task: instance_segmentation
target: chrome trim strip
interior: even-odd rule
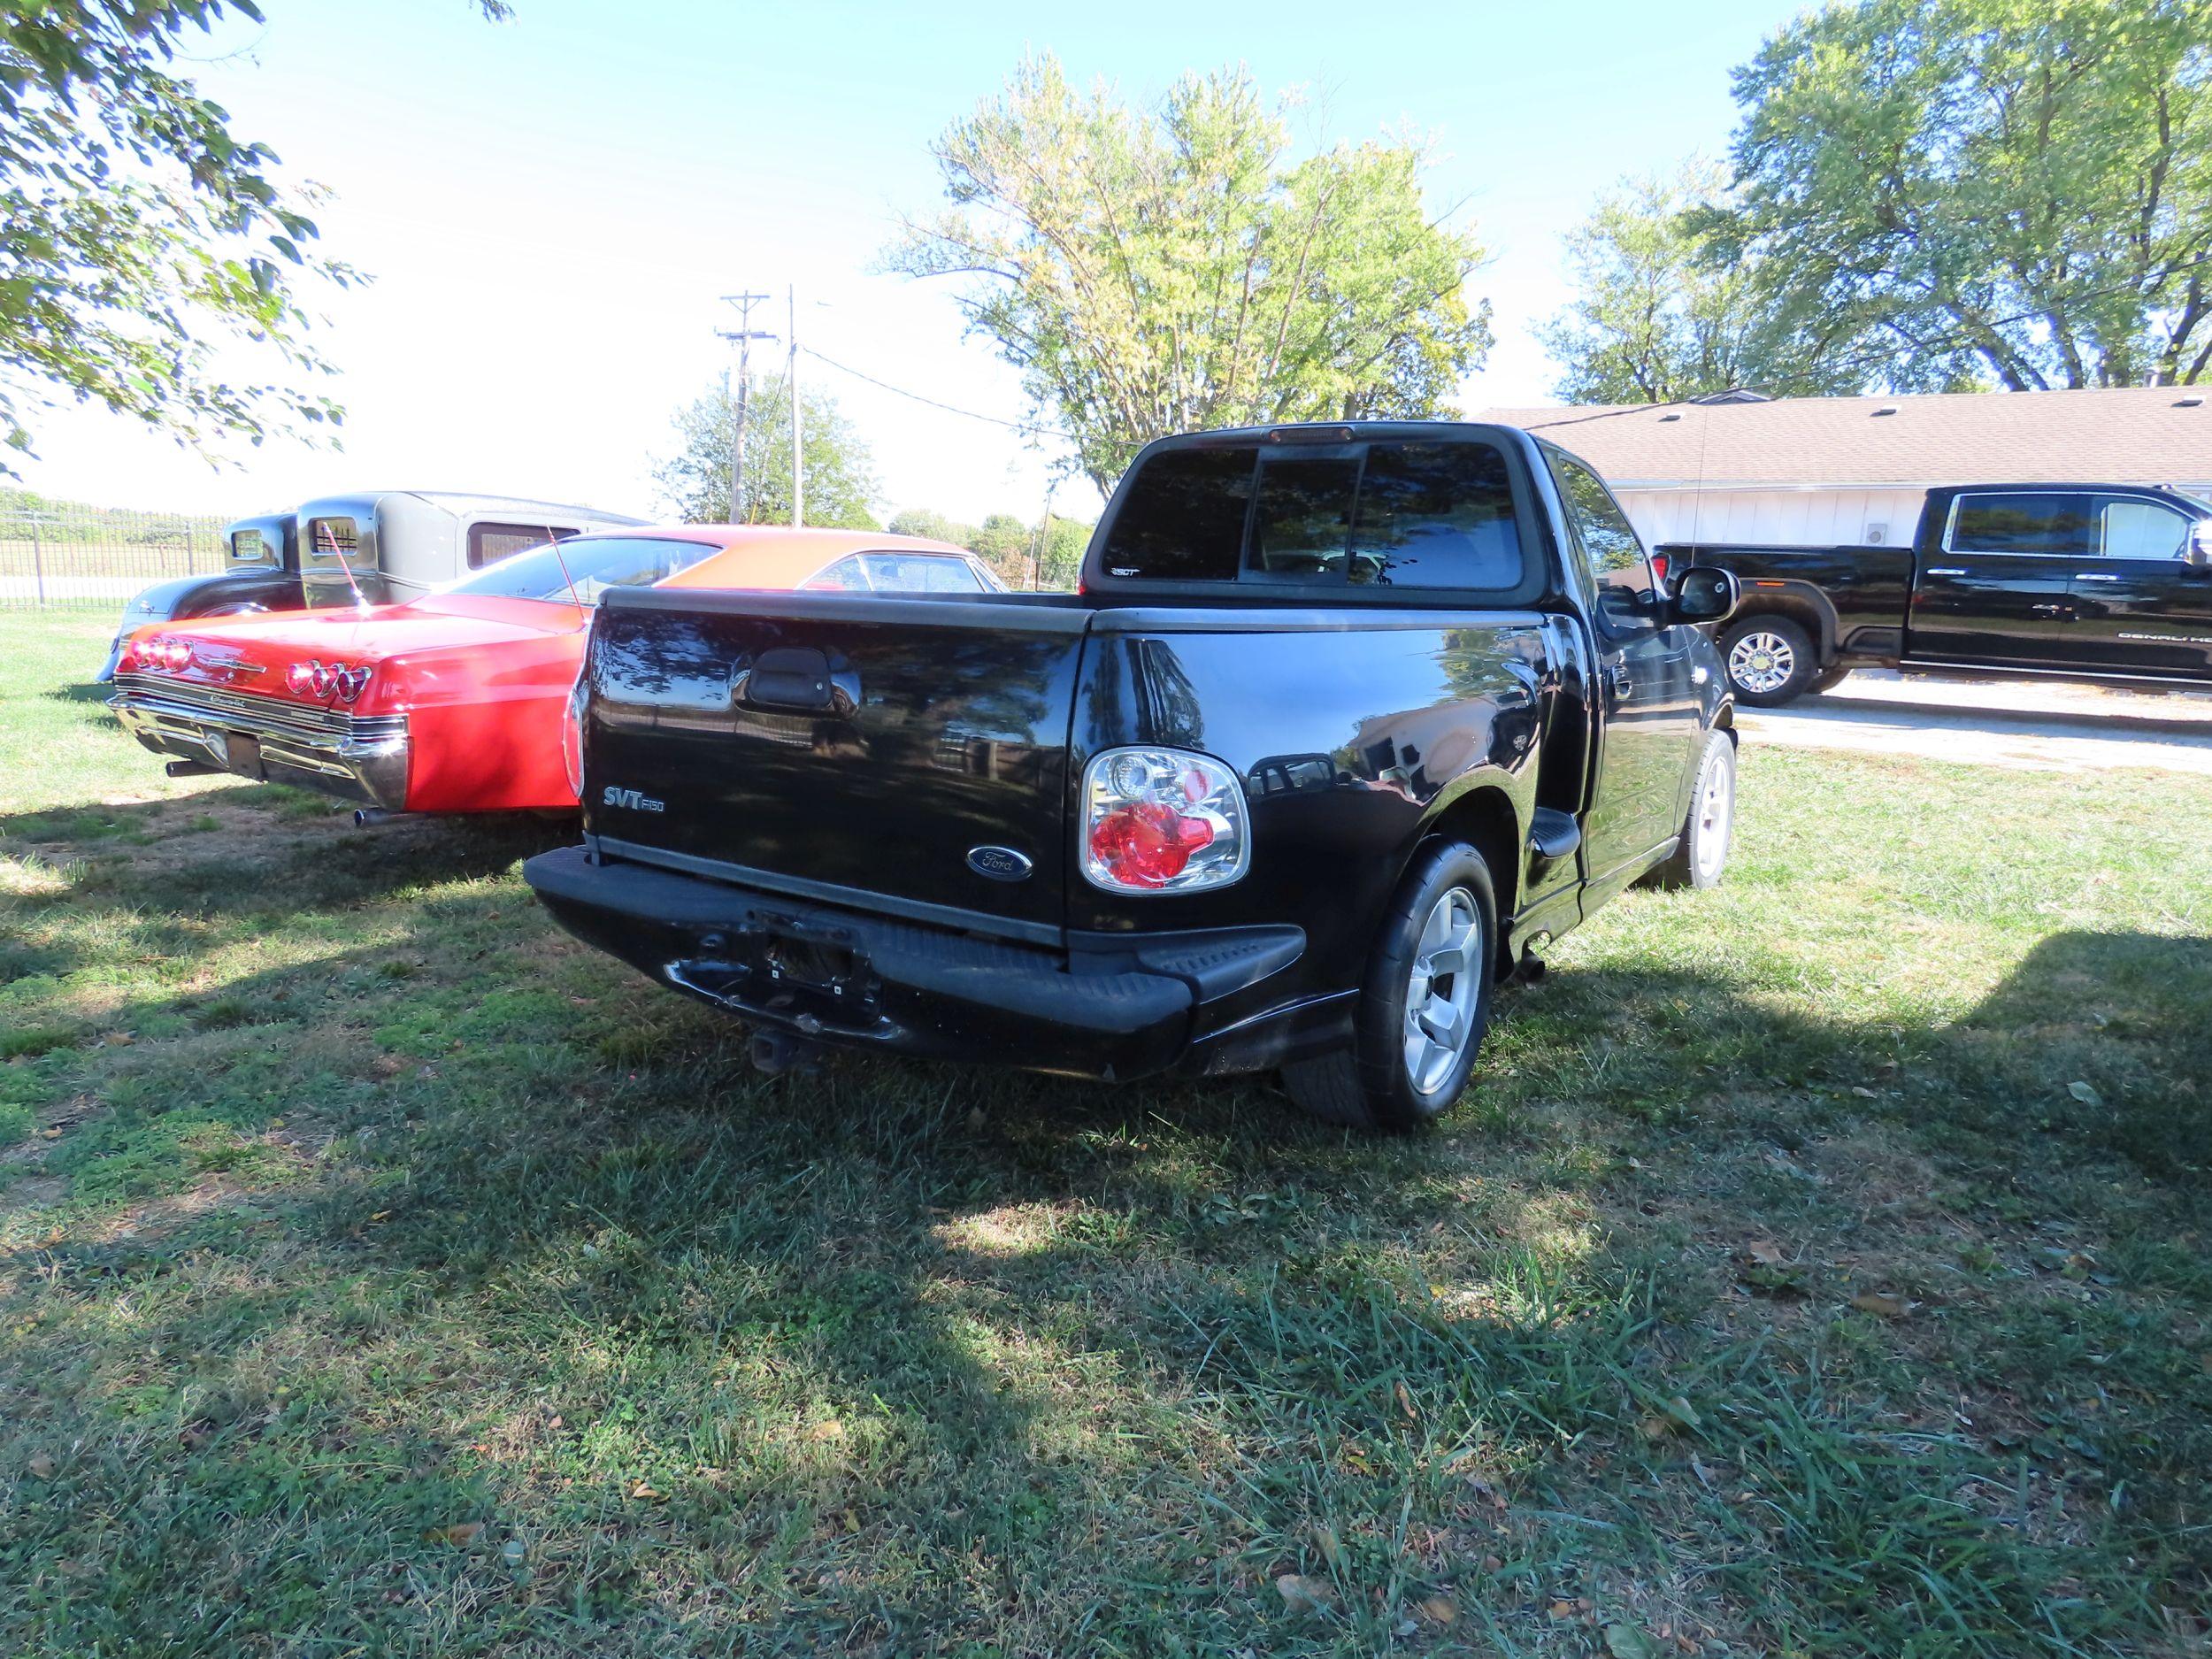
[[[345,710],[287,702],[265,695],[236,692],[133,672],[116,675],[114,684],[134,706],[154,706],[254,731],[270,730],[303,737],[327,737],[370,741],[407,734],[407,715],[356,716]]]
[[[806,878],[792,876],[599,834],[587,838],[600,853],[767,892],[961,930],[1056,948],[1064,943],[1062,930],[1048,925],[1021,921],[929,902],[911,900]]]

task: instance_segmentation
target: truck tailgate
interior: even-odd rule
[[[757,886],[1047,943],[1059,940],[1066,871],[1069,728],[1089,612],[1080,603],[619,588],[598,610],[587,670],[592,691],[586,727],[585,830],[608,852]]]

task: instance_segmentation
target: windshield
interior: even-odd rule
[[[2182,500],[2204,512],[2208,516],[2212,516],[2212,500],[2191,491],[2175,490],[2175,494]]]
[[[442,593],[595,604],[605,589],[620,587],[643,587],[657,583],[719,550],[718,544],[667,537],[579,537],[514,555],[442,588]]]

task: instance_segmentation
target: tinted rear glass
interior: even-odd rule
[[[720,549],[717,545],[671,538],[594,536],[563,541],[520,553],[447,586],[442,592],[593,605],[608,588],[649,586],[675,574]]]
[[[1102,557],[1103,569],[1111,576],[1149,580],[1234,580],[1240,563],[1247,507],[1258,450],[1254,446],[1170,450],[1146,460],[1118,505]]]
[[[1401,587],[1510,590],[1521,585],[1525,568],[1504,456],[1486,443],[1462,442],[1378,443],[1370,447],[1351,543],[1350,581]]]
[[[1240,573],[1248,583],[1517,592],[1532,574],[1519,535],[1507,458],[1498,448],[1478,439],[1380,441],[1316,453],[1246,447],[1170,450],[1148,460],[1131,482],[1110,527],[1102,563],[1108,576],[1148,580],[1232,580]]]
[[[2086,555],[2091,546],[2089,500],[2085,495],[2025,493],[1961,495],[1950,548],[1953,551],[2075,556]]]

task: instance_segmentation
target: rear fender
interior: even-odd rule
[[[1724,626],[1732,626],[1747,618],[1763,615],[1778,616],[1797,622],[1813,636],[1824,667],[1833,659],[1838,649],[1839,622],[1832,600],[1818,586],[1801,579],[1740,578],[1742,599]]]

